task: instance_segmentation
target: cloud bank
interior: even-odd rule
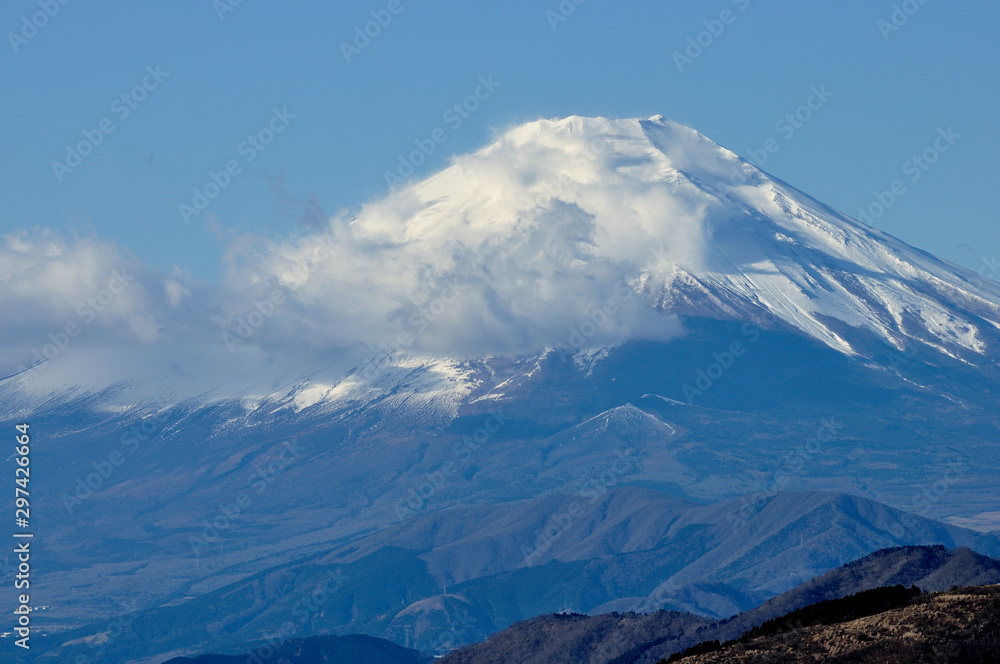
[[[226,249],[224,278],[217,284],[197,283],[180,273],[156,274],[113,243],[93,238],[68,238],[47,230],[20,231],[0,238],[0,305],[22,313],[0,331],[6,366],[24,365],[71,336],[75,351],[102,344],[168,356],[198,347],[198,358],[210,352],[258,360],[291,355],[325,361],[398,342],[418,354],[465,358],[529,353],[552,347],[596,347],[633,339],[667,340],[681,333],[678,319],[657,312],[648,297],[637,292],[641,272],[668,273],[674,264],[697,265],[704,254],[712,218],[721,209],[680,170],[702,168],[689,154],[665,155],[637,122],[576,118],[532,123],[510,131],[479,152],[456,158],[451,166],[424,181],[410,183],[361,208],[354,218],[313,219],[296,237],[272,241],[247,235],[235,238]]]
[[[571,121],[533,123],[507,133],[482,151],[457,158],[450,167],[424,181],[398,189],[384,199],[365,205],[354,219],[331,219],[329,231],[287,241],[235,249],[228,283],[256,285],[259,298],[274,288],[287,289],[296,329],[311,331],[304,343],[336,347],[364,340],[386,343],[401,335],[412,335],[414,347],[429,353],[462,356],[523,353],[566,343],[587,320],[600,320],[587,340],[593,346],[640,338],[664,340],[680,333],[677,321],[654,311],[647,300],[632,293],[637,277],[645,270],[667,271],[675,264],[697,265],[705,250],[707,213],[704,193],[690,186],[661,151],[654,148],[638,124],[576,119],[580,122],[608,122],[608,127],[582,127]],[[261,343],[280,343],[280,335]]]

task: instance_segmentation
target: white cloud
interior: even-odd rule
[[[457,158],[450,167],[422,182],[413,183],[363,207],[355,219],[332,218],[323,230],[283,240],[267,240],[247,235],[236,237],[227,248],[225,276],[220,284],[198,284],[180,272],[153,274],[110,242],[86,238],[67,238],[45,229],[6,235],[0,244],[0,306],[25,313],[1,333],[8,363],[43,348],[70,321],[84,328],[74,345],[125,343],[164,357],[190,357],[189,349],[230,355],[222,334],[234,335],[245,320],[238,343],[241,356],[257,362],[287,356],[328,360],[405,338],[413,352],[461,357],[524,353],[560,345],[599,346],[637,338],[668,339],[681,333],[677,318],[656,313],[650,300],[634,295],[630,285],[645,267],[667,272],[670,264],[696,265],[702,256],[714,211],[707,199],[650,140],[638,123],[575,118],[557,123],[543,121],[519,127],[477,153]],[[97,311],[86,303],[117,289],[117,273],[129,283]],[[323,224],[303,224],[306,233]]]
[[[703,193],[691,188],[634,123],[614,126],[609,150],[571,122],[556,124],[542,121],[514,130],[480,152],[458,158],[453,165],[423,182],[414,183],[363,207],[355,220],[333,219],[328,232],[255,248],[235,247],[230,283],[253,284],[260,294],[277,285],[291,291],[289,311],[305,320],[294,329],[315,335],[301,341],[319,346],[346,346],[361,340],[386,343],[402,332],[415,333],[414,347],[430,352],[469,355],[519,353],[563,343],[581,323],[656,260],[696,265],[704,249],[708,213]],[[651,312],[650,303],[636,298],[624,299],[590,341],[595,345],[635,338],[667,339],[679,333],[677,320]],[[323,260],[309,260],[321,243],[333,248]],[[270,344],[283,340],[261,335]]]
[[[178,309],[185,301],[191,297],[191,290],[180,281],[175,279],[167,278],[162,280],[165,296],[171,308]]]
[[[198,283],[176,269],[168,275],[152,273],[111,243],[39,230],[9,234],[0,240],[0,302],[8,318],[0,330],[0,360],[13,369],[56,341],[70,322],[84,329],[73,342],[73,376],[99,374],[125,379],[152,366],[187,380],[199,372],[221,385],[234,374],[259,382],[295,379],[318,367],[350,368],[394,340],[414,353],[457,358],[532,353],[547,347],[598,347],[634,339],[668,340],[682,332],[678,318],[657,312],[656,303],[693,315],[757,316],[762,309],[834,348],[852,353],[829,319],[896,339],[885,323],[904,311],[925,322],[923,337],[980,353],[979,329],[945,301],[900,284],[912,281],[955,297],[968,283],[961,275],[890,238],[867,230],[780,184],[692,130],[658,119],[648,121],[575,118],[529,123],[505,133],[483,150],[456,158],[451,166],[421,182],[412,182],[362,207],[357,216],[326,219],[315,198],[301,204],[285,191],[280,177],[272,183],[282,215],[301,220],[300,235],[279,240],[231,234],[220,284]],[[995,289],[977,287],[962,296],[978,310],[994,312]],[[130,277],[128,287],[115,292],[116,273]],[[872,296],[856,297],[859,278]],[[709,296],[692,295],[703,287]]]
[[[104,339],[129,338],[145,342],[155,341],[160,335],[159,325],[148,307],[149,298],[140,275],[140,266],[134,258],[124,255],[114,244],[90,238],[68,238],[49,230],[36,229],[0,237],[0,307],[8,314],[6,323],[0,330],[0,340],[7,346],[38,346],[50,343],[49,336],[65,331],[67,325],[75,325],[82,330],[99,330]]]

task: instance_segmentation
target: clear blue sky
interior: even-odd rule
[[[873,192],[905,179],[907,189],[875,225],[939,256],[974,269],[1000,252],[996,194],[1000,189],[998,110],[1000,103],[1000,5],[966,0],[897,3],[916,10],[897,31],[879,30],[879,20],[892,20],[893,0],[820,2],[717,0],[708,2],[587,0],[552,28],[560,2],[519,0],[491,3],[401,0],[389,24],[347,63],[341,46],[390,1],[242,3],[220,19],[218,6],[229,1],[97,2],[42,0],[59,11],[27,39],[11,39],[40,8],[38,0],[8,0],[1,9],[0,233],[37,226],[116,240],[153,268],[180,268],[210,280],[220,272],[220,239],[209,230],[208,215],[222,228],[279,236],[302,233],[304,207],[288,201],[310,201],[329,214],[352,208],[387,191],[384,173],[439,127],[449,138],[416,173],[427,176],[454,154],[473,150],[512,124],[555,115],[666,116],[697,129],[746,157],[772,137],[779,148],[763,168],[850,215],[875,201]],[[186,226],[177,209],[232,159],[241,171],[200,216]],[[60,182],[51,165],[106,117],[115,129]],[[906,160],[932,146],[941,127],[962,136],[914,183],[901,170]],[[479,76],[491,76],[501,85],[460,127],[444,120],[443,113],[475,90]],[[268,126],[274,108],[286,109],[295,117],[251,163],[243,140]],[[793,135],[775,124],[808,100],[812,85],[834,93]],[[722,34],[700,36],[707,47],[680,72],[673,56],[705,29],[704,20]],[[144,81],[149,89],[124,118],[125,102],[111,103]],[[170,75],[158,82],[146,70],[158,67]],[[728,24],[712,23],[726,9]]]

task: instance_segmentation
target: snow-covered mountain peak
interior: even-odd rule
[[[660,312],[756,320],[770,316],[847,354],[862,353],[851,340],[859,329],[899,349],[919,341],[957,359],[986,353],[1000,325],[1000,288],[842,215],[762,171],[693,130],[658,116],[646,120],[573,117],[531,122],[512,129],[480,151],[457,158],[452,166],[393,195],[396,233],[412,246],[432,244],[439,260],[429,269],[487,281],[514,318],[535,318],[541,311],[563,313],[557,303],[568,301],[583,318],[595,292],[611,292],[610,278],[629,278]],[[373,214],[358,221],[361,227],[387,231],[385,214]],[[657,324],[648,320],[618,333],[648,334]],[[400,202],[409,208],[398,215]]]
[[[220,284],[198,284],[131,264],[135,284],[46,368],[11,380],[41,394],[78,385],[104,389],[123,380],[145,382],[149,394],[169,393],[177,400],[210,392],[217,397],[295,393],[292,410],[340,400],[349,392],[394,390],[317,375],[317,366],[339,376],[357,361],[384,355],[430,358],[536,357],[546,349],[573,347],[584,372],[602,359],[602,350],[631,340],[670,341],[684,334],[684,317],[709,317],[787,327],[851,356],[881,353],[880,341],[898,349],[923,348],[976,364],[993,361],[1000,338],[1000,287],[841,214],[767,174],[696,131],[662,118],[618,119],[573,117],[530,122],[505,132],[479,151],[455,157],[450,165],[427,178],[405,181],[384,197],[364,205],[351,221],[337,217],[323,230],[281,240],[242,238],[228,250],[226,278]],[[8,275],[7,302],[12,310],[52,311],[52,318],[21,322],[7,351],[14,367],[41,352],[38,342],[77,318],[81,299],[124,262],[111,245],[65,243],[61,256],[26,249],[31,243],[19,236],[2,239],[0,254],[21,267]],[[63,279],[68,255],[82,277]]]

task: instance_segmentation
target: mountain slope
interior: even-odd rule
[[[884,546],[938,542],[992,552],[996,537],[943,527],[934,518],[996,530],[998,398],[997,287],[831,211],[694,132],[666,121],[572,118],[524,124],[424,181],[412,183],[315,235],[275,242],[234,263],[235,283],[286,292],[286,304],[231,354],[220,339],[224,326],[262,296],[255,289],[193,294],[188,301],[203,322],[181,330],[148,314],[170,340],[94,347],[81,340],[47,366],[0,383],[0,428],[29,420],[43,438],[31,462],[51,490],[32,497],[50,568],[33,589],[50,610],[37,621],[55,634],[92,630],[95,618],[113,619],[124,597],[174,620],[184,605],[215,626],[221,590],[239,587],[249,605],[236,612],[234,639],[258,633],[289,607],[275,603],[295,582],[275,575],[275,567],[299,568],[311,556],[391,568],[400,584],[383,603],[366,602],[314,619],[341,633],[369,631],[402,639],[425,624],[430,639],[468,611],[467,640],[531,615],[566,608],[610,611],[646,601],[658,582],[669,595],[659,604],[720,617],[754,605],[830,567]],[[373,574],[359,576],[353,598],[380,587]],[[561,526],[574,500],[590,511]],[[487,524],[492,518],[509,526],[510,538]]]
[[[136,612],[130,633],[107,646],[106,661],[171,652],[178,648],[231,649],[253,645],[274,626],[292,624],[294,636],[355,630],[432,652],[474,642],[515,622],[542,614],[565,610],[585,612],[670,609],[723,617],[751,608],[778,593],[887,544],[939,542],[949,545],[965,544],[1000,554],[1000,543],[988,536],[912,516],[901,538],[891,533],[904,514],[867,500],[831,494],[778,494],[735,529],[728,518],[740,510],[739,502],[705,506],[647,489],[616,487],[592,503],[584,496],[551,496],[512,506],[487,506],[434,512],[350,543],[244,577],[200,596],[184,587],[160,607]],[[104,622],[68,631],[59,640],[71,643],[92,639],[107,626]],[[993,573],[988,565],[977,563],[983,574]],[[928,565],[945,561],[938,555]],[[67,646],[59,655],[75,652]]]
[[[1000,587],[994,586],[964,588],[917,598],[912,604],[858,619],[795,628],[795,614],[788,616],[788,626],[778,634],[748,639],[713,652],[670,660],[686,664],[802,664],[820,662],[843,664],[907,664],[925,661],[960,662],[964,664],[988,664],[994,662],[1000,649]]]
[[[501,135],[494,143],[398,193],[405,212],[387,220],[386,207],[375,206],[352,222],[352,232],[366,236],[393,232],[407,241],[400,260],[431,263],[430,272],[443,282],[453,278],[467,284],[483,279],[499,311],[463,312],[493,335],[506,326],[493,321],[504,317],[539,322],[539,305],[563,313],[567,304],[581,301],[601,305],[579,282],[585,276],[608,295],[614,293],[613,265],[631,265],[643,303],[681,316],[779,322],[844,353],[870,356],[875,339],[899,349],[914,347],[964,361],[987,364],[1000,339],[1000,287],[838,213],[762,171],[693,130],[662,118],[616,120],[575,117],[527,123]],[[669,331],[667,321],[634,317],[626,306],[626,321],[613,320],[598,336],[625,323],[634,337],[660,338]],[[507,273],[515,259],[538,278],[538,288],[530,289]],[[513,340],[533,333],[519,325],[507,331]],[[470,263],[474,256],[484,264],[479,270]]]
[[[713,624],[710,620],[687,613],[657,611],[646,615],[609,613],[593,616],[574,614],[549,614],[518,623],[494,635],[480,643],[468,646],[448,655],[442,659],[442,664],[506,664],[511,661],[523,664],[606,664],[632,649],[635,644],[646,644],[654,640],[668,648],[681,649],[700,639],[704,629]]]
[[[482,642],[462,649],[445,658],[445,664],[490,664],[515,660],[524,664],[650,664],[702,641],[735,639],[748,630],[767,621],[820,602],[837,599],[887,585],[917,586],[926,592],[945,590],[952,587],[1000,582],[1000,560],[983,557],[966,549],[949,550],[942,547],[900,547],[880,551],[832,570],[754,608],[724,621],[713,623],[685,614],[658,612],[642,615],[628,613],[590,616],[542,616],[516,624]],[[581,643],[590,647],[586,653],[579,653]]]
[[[884,549],[813,579],[788,592],[767,601],[758,608],[742,614],[736,624],[746,621],[752,624],[759,624],[760,616],[767,615],[769,619],[780,612],[788,612],[816,602],[842,597],[875,587],[899,585],[908,587],[915,585],[925,592],[940,592],[955,586],[975,586],[1000,584],[1000,560],[983,556],[965,547],[950,550],[943,546],[919,546]]]
[[[833,600],[876,588],[898,585],[905,587],[915,586],[926,592],[940,592],[956,586],[976,586],[1000,583],[1000,560],[983,556],[963,547],[951,550],[941,546],[910,546],[884,549],[830,571],[765,602],[758,607],[744,612],[718,624],[702,635],[703,640],[730,640],[767,621],[817,603]],[[678,651],[657,644],[647,647],[635,647],[634,664],[648,664]]]
[[[788,489],[818,489],[854,493],[930,518],[996,511],[991,501],[997,478],[995,384],[951,377],[943,368],[925,390],[787,332],[768,332],[693,404],[684,404],[682,387],[723,348],[742,336],[739,325],[702,321],[690,336],[668,344],[635,343],[616,348],[589,369],[552,354],[536,360],[473,366],[477,386],[452,420],[417,419],[413,402],[392,394],[335,407],[322,402],[295,412],[281,399],[260,401],[251,409],[241,402],[191,403],[147,413],[143,406],[121,413],[87,399],[37,410],[33,425],[46,432],[46,446],[38,448],[32,463],[56,490],[38,496],[39,527],[59,565],[39,580],[38,597],[54,607],[43,619],[59,630],[87,625],[96,614],[112,618],[124,596],[149,609],[187,597],[199,597],[256,573],[441,510],[502,505],[575,491],[586,505],[595,492],[627,485],[652,489],[682,502],[738,502],[715,517],[725,531],[730,513],[739,522]],[[976,542],[942,539],[929,530],[929,540],[894,538],[909,522],[896,518],[854,540],[867,544],[803,570],[804,557],[763,554],[757,578],[740,580],[750,589],[789,562],[792,583],[886,545],[936,542],[974,546]],[[726,615],[759,602],[766,596],[716,587],[686,589],[673,606]],[[587,584],[587,600],[574,608],[642,598],[653,590],[615,582],[609,595],[599,577]],[[562,607],[567,598],[536,596],[527,604],[505,599],[497,625]],[[786,543],[794,545],[824,521],[804,519],[791,524]],[[522,559],[521,546],[534,550],[538,532],[521,530],[525,538],[505,550],[508,561]],[[683,555],[669,560],[689,564],[706,552],[692,534]],[[834,415],[842,426],[827,442],[815,443],[823,421]],[[107,478],[93,475],[117,450],[126,458]],[[572,500],[532,517],[533,527],[563,510]],[[693,567],[677,587],[689,586],[706,568]],[[245,503],[233,520],[222,514],[239,499]],[[482,568],[483,555],[467,564]],[[516,578],[497,579],[502,587]]]
[[[271,647],[240,655],[201,655],[194,657],[179,657],[168,660],[163,664],[243,664],[247,662],[273,660],[282,664],[424,664],[431,661],[431,657],[384,640],[361,635],[341,636],[322,636],[286,641]]]

